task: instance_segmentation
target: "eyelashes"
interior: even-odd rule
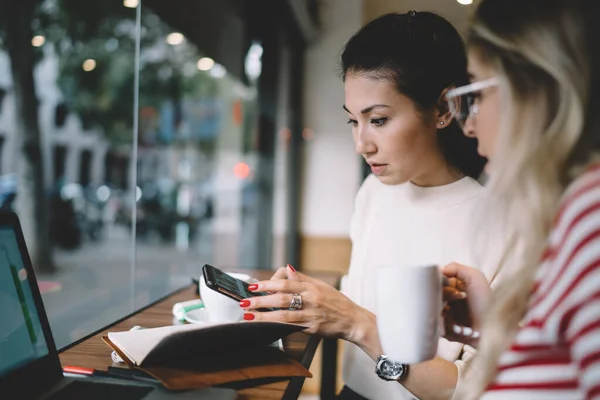
[[[386,117],[382,118],[372,119],[371,118],[370,123],[377,127],[382,126],[387,122],[388,118]]]
[[[383,126],[388,120],[390,118],[384,117],[382,118],[377,118],[369,120],[369,123],[377,127]],[[357,126],[358,124],[357,120],[351,119],[347,120],[347,124],[350,124],[354,126]]]

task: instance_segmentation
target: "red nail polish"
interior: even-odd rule
[[[254,315],[249,313],[245,313],[243,318],[245,319],[243,320],[250,321],[255,319],[255,316]]]
[[[250,291],[254,291],[258,289],[258,285],[256,284],[250,284],[248,288]]]
[[[290,264],[287,264],[287,266],[291,271],[296,272],[295,268]]]
[[[243,308],[251,306],[250,305],[250,301],[246,299],[245,299],[241,301],[240,302],[240,307],[244,307]]]

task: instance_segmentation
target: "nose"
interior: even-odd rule
[[[466,120],[464,125],[463,130],[464,135],[470,138],[474,138],[476,137],[475,124],[474,118],[473,116],[469,116]]]
[[[355,145],[355,149],[357,154],[361,155],[374,153],[376,151],[376,147],[369,134],[367,129],[364,128],[359,125],[354,130],[353,134]]]

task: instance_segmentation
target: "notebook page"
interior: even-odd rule
[[[132,331],[114,332],[109,332],[108,337],[112,343],[121,349],[130,359],[136,365],[140,365],[153,348],[164,338],[176,332],[188,331],[204,329],[214,324],[185,324],[183,325],[176,325]]]

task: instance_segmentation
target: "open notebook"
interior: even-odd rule
[[[292,324],[260,321],[251,322],[192,324],[169,326],[134,331],[110,332],[103,339],[130,367],[141,369],[158,379],[169,389],[190,389],[217,385],[229,382],[251,379],[301,376],[310,377],[310,372],[289,355],[270,344],[292,333],[304,330],[304,326]]]

